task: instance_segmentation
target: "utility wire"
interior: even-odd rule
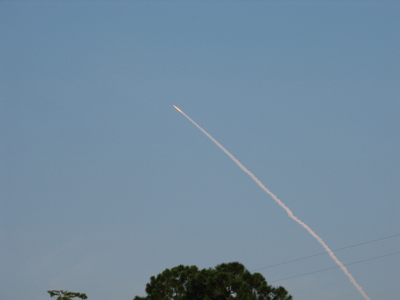
[[[338,268],[339,268],[339,266],[335,266],[335,267],[328,268],[311,272],[294,276],[281,279],[272,281],[271,283],[285,280],[299,277],[308,275],[333,269]],[[381,258],[398,254],[400,254],[400,252],[394,252],[396,253],[387,254],[385,255],[372,258],[354,262],[346,264],[343,265],[346,266],[364,262]]]
[[[318,256],[326,254],[329,254],[326,252],[323,252],[309,256],[300,258],[293,260],[280,263],[264,267],[252,270],[250,271],[258,271],[258,270],[270,268],[286,264],[298,261],[307,259]],[[333,250],[331,251],[335,252],[350,248],[366,244],[379,241],[386,239],[392,238],[398,236],[400,236],[400,234],[396,234],[394,235],[393,235],[377,239],[361,243]]]

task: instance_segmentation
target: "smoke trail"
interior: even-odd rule
[[[338,265],[347,276],[353,284],[361,294],[366,300],[370,300],[370,298],[366,295],[361,286],[357,283],[353,277],[348,271],[346,267],[339,261],[332,251],[317,234],[312,231],[307,225],[296,217],[289,208],[261,183],[255,175],[253,174],[245,167],[229,152],[218,142],[187,115],[177,107],[174,104],[173,106],[181,113],[199,129],[209,138],[225,153],[246,173],[267,193],[286,211],[290,218],[291,218],[307,230],[323,247],[327,251],[331,257]]]

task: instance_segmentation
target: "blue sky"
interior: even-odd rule
[[[400,84],[400,4],[396,1],[134,1],[103,2],[99,1],[1,1],[0,6],[0,117],[1,121],[0,256],[0,298],[5,300],[29,298],[35,300],[50,299],[46,290],[61,289],[88,293],[89,299],[131,299],[136,295],[143,295],[149,277],[179,264],[212,267],[222,262],[239,261],[250,270],[318,253],[324,250],[306,231],[288,217],[286,213],[219,149],[171,105],[177,105],[233,154],[333,249],[344,247],[400,233],[400,159]],[[338,269],[278,282],[298,300],[363,299],[344,274]],[[400,293],[400,255],[349,266],[349,270],[371,299],[395,299]],[[335,266],[329,255],[260,271],[268,282]],[[338,252],[337,256],[344,264],[400,251],[398,237]]]

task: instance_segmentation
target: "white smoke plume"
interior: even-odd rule
[[[289,208],[270,191],[259,181],[254,174],[253,174],[245,167],[229,152],[218,142],[209,134],[188,116],[184,112],[174,105],[174,107],[199,129],[209,138],[225,153],[246,173],[267,193],[286,211],[290,218],[291,218],[307,230],[322,246],[329,254],[350,280],[352,283],[366,300],[370,300],[370,298],[366,295],[361,286],[360,286],[342,263],[334,254],[333,252],[315,232],[303,222],[296,217]]]

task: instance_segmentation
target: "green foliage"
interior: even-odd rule
[[[156,277],[152,276],[146,287],[147,297],[142,297],[136,296],[133,300],[234,300],[292,300],[292,296],[281,286],[276,288],[268,285],[264,277],[258,273],[251,274],[243,265],[237,262],[231,262],[233,263],[221,264],[213,268],[199,270],[196,266],[185,266],[181,265],[171,269],[167,269]]]
[[[87,299],[87,295],[83,293],[78,293],[60,290],[51,290],[47,291],[50,295],[51,298],[55,296],[58,296],[56,300],[71,300],[74,298],[76,298]]]

